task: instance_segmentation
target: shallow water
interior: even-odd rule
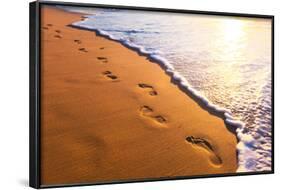
[[[168,72],[173,73],[175,79],[179,80],[181,84],[203,100],[213,109],[225,110],[226,120],[238,126],[237,133],[239,141],[237,146],[239,162],[238,172],[251,171],[263,171],[271,169],[271,52],[271,20],[262,19],[198,15],[190,14],[150,12],[110,9],[77,8],[69,7],[66,10],[82,12],[88,15],[87,19],[72,24],[76,26],[94,30],[100,34],[120,42],[147,55],[165,65]]]

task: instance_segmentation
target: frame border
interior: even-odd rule
[[[39,17],[39,9],[37,1],[29,3],[29,31],[30,29],[29,36],[29,70],[29,186],[35,188],[40,188],[40,128],[40,88],[40,68],[39,70],[40,64],[40,45],[39,47],[40,41],[39,37],[40,31],[39,32],[40,26],[38,15]]]
[[[30,83],[29,92],[29,138],[29,186],[35,188],[46,188],[65,187],[82,186],[93,185],[116,184],[142,182],[147,182],[190,179],[219,177],[240,176],[267,174],[274,174],[274,85],[274,15],[262,15],[258,14],[236,13],[226,12],[204,11],[194,10],[172,9],[162,8],[140,7],[117,5],[112,5],[68,2],[48,1],[35,1],[30,3],[29,4],[29,28],[30,32],[29,37],[29,55],[30,59],[29,70],[29,85]],[[41,112],[41,100],[40,102],[41,94],[41,34],[40,30],[41,26],[41,5],[64,6],[86,7],[101,8],[107,8],[137,10],[145,11],[179,13],[221,16],[228,16],[252,18],[258,18],[271,19],[271,80],[272,84],[271,95],[271,110],[272,124],[271,161],[272,163],[270,171],[245,172],[233,173],[211,174],[201,175],[185,176],[150,178],[134,179],[120,180],[104,181],[88,183],[59,184],[51,185],[45,185],[41,184],[41,155],[40,142],[41,136],[40,132],[41,120],[40,116]]]

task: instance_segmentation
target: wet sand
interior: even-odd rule
[[[223,120],[202,108],[196,101],[180,90],[178,86],[171,82],[170,78],[159,65],[116,42],[96,35],[94,32],[77,29],[67,26],[73,22],[83,19],[83,15],[67,12],[46,6],[42,8],[41,32],[41,89],[41,184],[46,185],[82,183],[96,183],[123,180],[199,175],[212,174],[233,173],[237,170],[236,136],[227,129]]]

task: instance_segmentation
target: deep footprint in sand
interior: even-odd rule
[[[55,32],[60,34],[62,32],[59,30],[55,30]]]
[[[141,115],[148,118],[153,120],[160,124],[163,124],[167,122],[166,118],[160,115],[155,114],[153,109],[150,107],[146,105],[145,105],[141,107],[140,110]]]
[[[44,30],[48,30],[50,28],[46,27],[43,27]]]
[[[61,39],[63,37],[59,35],[54,35],[55,38]]]
[[[87,52],[89,51],[85,49],[87,48],[79,48],[78,50],[86,53]]]
[[[98,60],[104,63],[107,63],[108,61],[109,60],[105,57],[97,57]]]
[[[114,81],[115,81],[119,78],[115,75],[113,75],[111,71],[104,71],[102,74],[108,78]]]
[[[163,116],[159,115],[155,116],[154,115],[154,119],[158,122],[161,123],[165,123],[166,121],[166,120]]]
[[[106,49],[103,47],[98,48],[101,50]]]
[[[47,26],[52,27],[54,25],[52,24],[47,24]]]
[[[148,89],[148,91],[149,95],[154,96],[158,95],[157,91],[155,90],[153,86],[143,83],[141,83],[137,85],[139,86],[139,87],[143,89]]]
[[[78,44],[81,44],[82,42],[80,40],[76,39],[73,41]]]
[[[187,142],[191,144],[194,148],[200,148],[205,150],[209,155],[211,163],[215,165],[216,166],[220,166],[222,163],[222,161],[220,157],[215,153],[213,148],[211,144],[206,140],[202,138],[197,138],[192,136],[188,136],[186,139]]]

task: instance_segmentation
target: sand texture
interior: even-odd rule
[[[41,33],[41,153],[41,181],[43,185],[83,183],[94,182],[94,183],[121,180],[197,175],[225,173],[234,173],[237,167],[236,146],[237,141],[235,135],[228,130],[223,120],[203,109],[195,101],[180,90],[178,86],[171,82],[171,79],[158,64],[150,61],[144,56],[140,56],[135,52],[114,41],[98,36],[94,32],[77,29],[67,26],[73,22],[80,20],[83,15],[67,12],[46,6],[42,8]]]

